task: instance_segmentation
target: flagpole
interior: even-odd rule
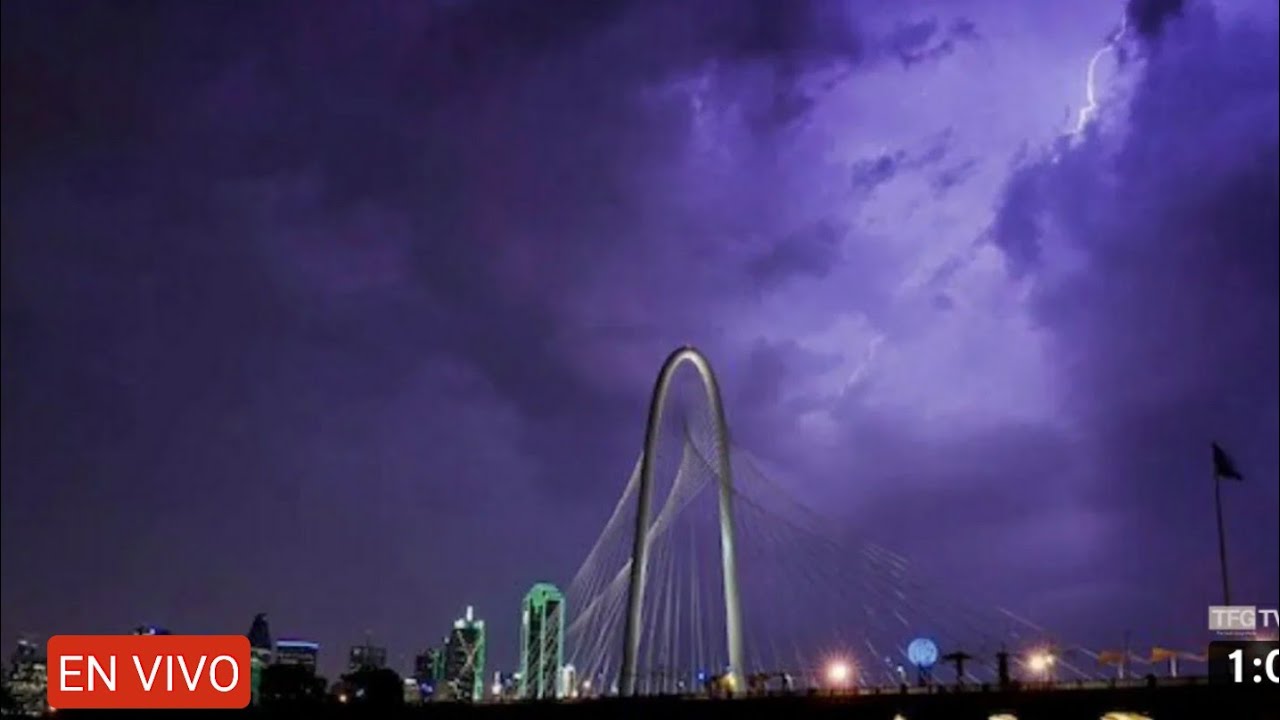
[[[1130,650],[1130,631],[1126,630],[1124,634],[1123,653],[1122,661],[1119,669],[1120,679],[1127,679],[1128,673]]]
[[[1214,479],[1218,537],[1224,604],[1231,605],[1230,597],[1223,517],[1220,488],[1222,481],[1220,476],[1215,472]]]

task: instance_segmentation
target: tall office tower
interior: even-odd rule
[[[254,618],[250,628],[246,635],[249,641],[251,649],[257,651],[265,651],[269,656],[273,647],[272,637],[265,613],[258,613]]]
[[[485,632],[484,620],[475,619],[473,607],[468,606],[464,617],[456,620],[446,642],[444,674],[447,696],[451,699],[469,702],[480,701],[484,696]]]
[[[250,645],[251,704],[258,704],[262,672],[272,661],[273,643],[266,617],[264,613],[259,613],[254,617],[247,635]]]
[[[46,659],[40,646],[26,640],[19,640],[17,647],[12,655],[6,685],[15,710],[22,715],[43,716],[47,710],[47,668]]]
[[[319,644],[311,641],[286,639],[279,639],[275,645],[274,662],[278,665],[295,665],[304,667],[314,673],[317,669]]]
[[[536,583],[524,597],[522,608],[520,684],[520,696],[525,699],[550,699],[558,696],[558,676],[563,661],[565,604],[563,595],[556,586],[548,583]]]
[[[374,646],[367,640],[365,644],[350,647],[349,654],[348,673],[381,669],[386,666],[386,648]]]
[[[436,688],[443,676],[444,653],[440,649],[430,648],[415,657],[414,671],[413,678],[417,683],[423,696],[428,697],[434,696]]]

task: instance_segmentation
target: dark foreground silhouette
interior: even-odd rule
[[[1239,687],[1192,684],[1176,686],[1081,689],[1044,689],[1001,692],[976,690],[912,694],[893,692],[841,696],[803,695],[727,700],[680,698],[611,699],[558,703],[457,704],[437,703],[423,705],[310,703],[222,712],[59,712],[56,717],[196,717],[212,720],[223,718],[476,718],[498,720],[521,718],[611,719],[622,718],[673,720],[726,716],[779,718],[789,720],[804,718],[840,718],[844,720],[891,720],[897,716],[910,720],[987,720],[993,716],[1011,715],[1019,720],[1099,720],[1111,712],[1129,712],[1160,720],[1187,718],[1199,720],[1280,718],[1280,689],[1273,687]]]

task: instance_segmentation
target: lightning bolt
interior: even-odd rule
[[[1120,44],[1128,34],[1128,19],[1126,13],[1122,15],[1119,27],[1107,39],[1104,45],[1093,54],[1087,66],[1085,88],[1086,104],[1079,110],[1075,127],[1070,135],[1077,136],[1083,132],[1095,115],[1099,107],[1096,89],[1096,74],[1098,65],[1102,58],[1116,52]]]

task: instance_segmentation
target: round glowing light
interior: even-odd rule
[[[1027,665],[1033,672],[1040,673],[1045,673],[1053,667],[1056,661],[1055,657],[1051,653],[1044,651],[1039,651],[1030,655],[1027,661]]]
[[[826,671],[826,676],[829,682],[834,685],[843,685],[849,682],[852,677],[852,668],[848,662],[840,660],[830,662]]]
[[[908,658],[912,665],[922,668],[928,668],[932,666],[936,663],[939,656],[938,648],[934,642],[927,638],[916,638],[910,642],[907,648],[907,652]]]

